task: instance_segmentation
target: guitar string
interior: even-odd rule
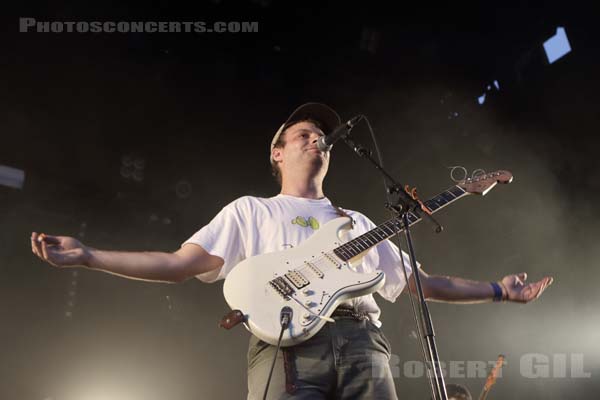
[[[333,256],[337,260],[341,261],[342,265],[346,264],[349,265],[349,260],[344,260],[337,255],[334,250],[338,249],[351,255],[358,250],[360,251],[351,258],[355,257],[362,253],[370,250],[375,246],[401,232],[387,225],[397,223],[397,218],[393,218],[377,226],[370,231],[363,234],[352,239],[330,251],[324,252],[322,256],[318,257],[309,263],[315,264],[320,262]],[[454,187],[459,187],[463,192],[457,196],[448,189],[429,200],[426,202],[435,202],[438,207],[434,210],[437,211],[447,205],[461,197],[466,191],[457,185]],[[389,235],[381,240],[375,236],[377,243],[371,245],[367,239],[374,239],[367,237],[370,233],[372,237],[376,232],[380,236],[378,229]],[[309,265],[303,265],[290,270],[290,272],[294,271],[304,273],[313,269]],[[450,194],[454,199],[448,200],[441,195],[445,193]],[[338,268],[326,262],[326,269]],[[436,199],[444,200],[444,204],[441,205],[437,203]],[[362,250],[359,244],[367,245],[367,249]],[[392,229],[392,234],[388,233],[385,228]],[[412,223],[415,223],[422,218],[418,218]],[[324,268],[321,265],[317,266],[320,269]],[[306,278],[303,274],[305,280]]]

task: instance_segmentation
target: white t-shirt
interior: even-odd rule
[[[240,262],[246,258],[266,253],[280,251],[297,246],[327,222],[340,216],[328,198],[309,199],[280,194],[270,198],[262,198],[250,196],[241,197],[226,206],[205,226],[182,244],[198,244],[209,253],[222,258],[224,263],[220,270],[198,275],[197,278],[205,282],[212,282],[222,279]],[[383,271],[386,277],[384,286],[377,292],[387,300],[393,303],[406,285],[397,247],[387,239],[367,252],[356,271],[363,272]],[[352,306],[357,310],[368,312],[372,321],[379,326],[380,309],[371,294],[350,300]],[[355,221],[354,228],[348,232],[348,241],[372,229],[376,226],[370,219],[357,211],[345,210]],[[403,254],[408,277],[412,271],[408,254]]]

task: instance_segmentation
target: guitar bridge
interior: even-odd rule
[[[275,289],[284,299],[289,300],[289,296],[296,292],[295,291],[286,281],[283,277],[279,277],[274,279],[269,282],[269,285]]]

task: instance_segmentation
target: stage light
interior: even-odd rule
[[[178,181],[175,187],[176,196],[181,199],[187,198],[191,195],[192,191],[192,186],[190,182],[186,180],[181,180],[179,181]]]
[[[571,48],[564,27],[557,27],[555,35],[550,38],[543,43],[543,46],[549,63],[551,64],[562,57],[570,52]]]
[[[145,168],[145,160],[141,158],[136,158],[133,163],[135,168],[141,170]]]
[[[22,189],[24,184],[25,178],[25,171],[16,168],[0,165],[0,185],[2,185],[18,189]]]
[[[133,168],[130,166],[128,166],[122,165],[120,169],[120,175],[124,178],[130,178],[133,172]]]
[[[135,169],[132,174],[132,177],[134,181],[138,182],[142,182],[144,178],[144,173],[142,169]]]
[[[374,55],[377,51],[381,37],[380,32],[374,29],[368,27],[364,27],[361,34],[360,47],[361,51],[366,51]]]
[[[127,166],[132,166],[133,164],[133,158],[129,155],[123,155],[121,158],[122,165]]]
[[[131,155],[123,155],[121,158],[120,176],[126,179],[131,179],[137,182],[142,182],[144,179],[144,170],[146,165],[146,161],[140,157],[135,157],[135,158]]]
[[[499,84],[497,80],[495,80],[491,83],[493,84],[488,84],[486,87],[486,91],[489,92],[492,90],[492,87],[496,87],[495,88],[497,92],[499,89]],[[485,92],[482,95],[477,98],[479,105],[481,105],[485,103],[486,99],[487,96]]]

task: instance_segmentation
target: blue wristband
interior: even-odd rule
[[[502,301],[503,297],[502,289],[498,283],[496,282],[490,282],[491,285],[494,291],[494,296],[493,301],[496,302]]]

